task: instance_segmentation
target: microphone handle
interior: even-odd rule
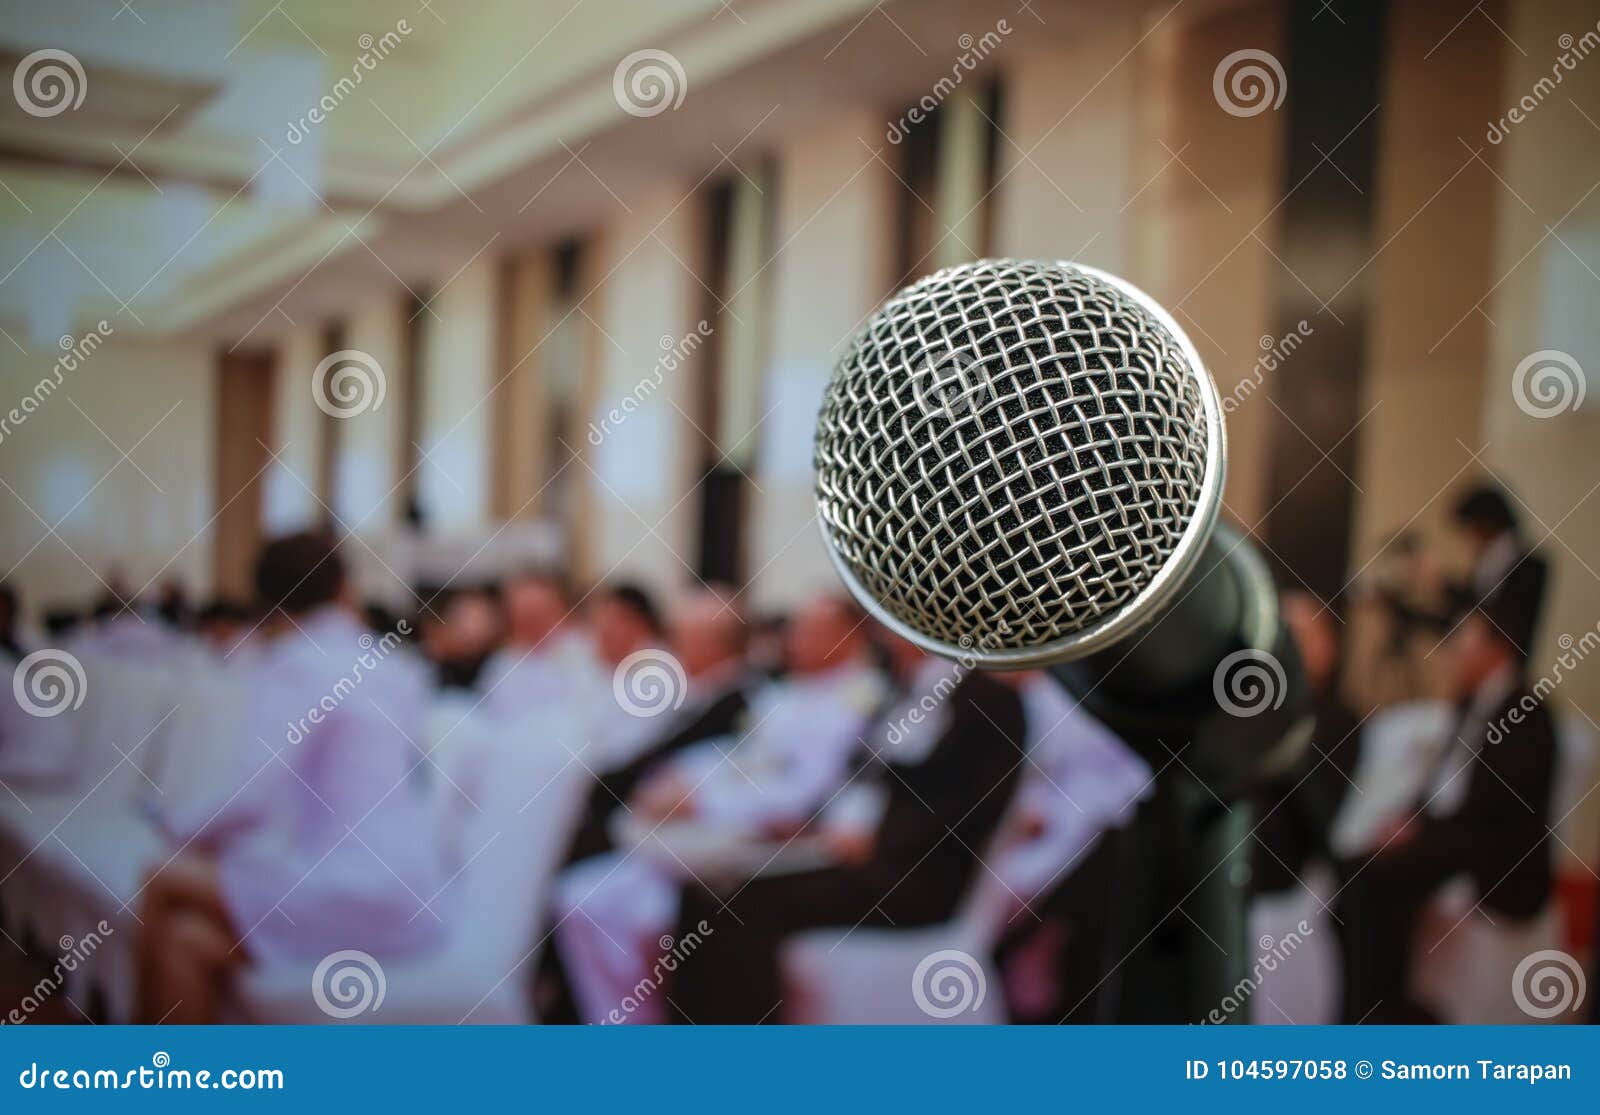
[[[1137,921],[1134,951],[1119,964],[1101,1017],[1124,1022],[1248,1022],[1248,1006],[1233,992],[1249,974],[1253,952],[1248,927],[1255,818],[1247,792],[1263,778],[1303,759],[1309,740],[1308,691],[1290,634],[1280,622],[1273,582],[1256,550],[1237,531],[1219,523],[1191,579],[1151,624],[1101,653],[1050,670],[1082,704],[1159,772],[1153,793],[1118,839],[1132,859],[1115,897]],[[1218,676],[1227,657],[1247,648],[1278,662],[1282,682],[1253,715],[1236,715],[1219,701],[1226,679]]]
[[[1093,714],[1160,770],[1178,753],[1215,794],[1226,801],[1244,791],[1266,767],[1276,772],[1286,760],[1280,748],[1309,705],[1309,693],[1292,639],[1280,620],[1275,586],[1255,547],[1232,527],[1218,523],[1188,581],[1153,620],[1118,643],[1091,656],[1051,667],[1052,674]],[[1232,711],[1219,699],[1230,694],[1222,664],[1240,651],[1251,651],[1270,676],[1264,702],[1237,701]]]

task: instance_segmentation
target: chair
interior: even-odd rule
[[[57,740],[69,752],[42,782],[15,787],[20,797],[0,801],[0,872],[6,919],[38,943],[47,962],[105,924],[111,927],[100,946],[69,973],[64,991],[76,1003],[91,988],[102,992],[112,1021],[127,1021],[132,1014],[134,922],[133,905],[144,871],[160,861],[166,842],[136,804],[136,795],[145,784],[175,706],[181,707],[173,675],[159,668],[106,655],[86,653],[83,660],[88,683],[82,708],[61,715],[70,729]]]
[[[468,858],[431,903],[448,924],[447,940],[432,953],[378,960],[386,989],[382,1003],[348,1021],[380,1023],[525,1023],[533,1020],[527,986],[545,938],[537,937],[566,840],[577,821],[587,787],[587,774],[562,747],[535,746],[490,718],[474,716],[454,730],[465,737],[454,741],[458,771],[477,770],[480,776],[462,787],[483,810],[467,827]],[[312,981],[318,957],[245,972],[234,990],[230,1020],[269,1023],[318,1023],[331,1018],[318,1004]],[[549,715],[537,727],[547,738],[561,734],[576,751],[576,718]],[[447,784],[438,792],[456,794]]]
[[[952,921],[929,927],[909,929],[868,928],[815,930],[795,935],[782,949],[784,986],[793,993],[785,1008],[786,1020],[797,1023],[997,1025],[1006,1021],[1003,986],[991,956],[1016,900],[994,876],[980,867],[980,876]]]

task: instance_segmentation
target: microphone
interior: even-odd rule
[[[1295,657],[1282,640],[1270,577],[1253,547],[1218,522],[1227,442],[1216,388],[1193,344],[1173,318],[1143,291],[1098,269],[1065,262],[986,260],[941,270],[898,293],[864,323],[833,375],[819,414],[815,450],[817,507],[827,550],[850,592],[887,627],[933,653],[990,668],[1027,668],[1090,659],[1064,676],[1093,678],[1124,697],[1182,703],[1228,653],[1241,650]]]
[[[1071,263],[984,261],[941,270],[897,294],[864,324],[833,375],[818,420],[815,455],[818,513],[834,564],[853,594],[891,629],[935,654],[973,656],[985,666],[1023,668],[1078,658],[1111,644],[1152,618],[1191,572],[1217,519],[1225,461],[1224,432],[1216,389],[1183,330],[1144,292],[1103,272]]]
[[[835,371],[822,401],[815,439],[816,501],[827,551],[850,592],[886,627],[932,653],[993,670],[1045,667],[1158,771],[1157,797],[1133,843],[1150,877],[1176,856],[1184,863],[1149,890],[1198,908],[1190,919],[1242,944],[1243,910],[1238,873],[1249,813],[1231,806],[1261,777],[1293,763],[1309,735],[1294,729],[1305,705],[1305,686],[1264,564],[1245,538],[1219,522],[1227,443],[1217,390],[1195,347],[1172,316],[1133,284],[1094,268],[1068,262],[983,260],[942,270],[901,291],[864,322]],[[1236,958],[1189,984],[1199,997],[1179,1009],[1180,1017],[1237,973]],[[1241,690],[1273,688],[1250,716],[1239,716]]]

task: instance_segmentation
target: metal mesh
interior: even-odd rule
[[[1134,598],[1171,558],[1201,496],[1207,453],[1207,426],[1200,386],[1178,340],[1144,306],[1117,287],[1064,263],[984,261],[940,271],[898,294],[865,324],[836,370],[822,403],[815,448],[818,507],[826,538],[865,593],[908,627],[948,645],[991,651],[1030,648],[1093,630]]]

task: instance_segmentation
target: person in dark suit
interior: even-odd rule
[[[1488,485],[1469,492],[1454,508],[1454,520],[1467,535],[1474,553],[1470,580],[1449,586],[1449,595],[1458,615],[1484,602],[1494,602],[1493,619],[1504,626],[1504,633],[1525,658],[1537,634],[1548,578],[1547,561],[1522,538],[1517,517],[1503,491]]]
[[[584,815],[565,860],[572,863],[613,850],[609,827],[615,811],[631,799],[649,774],[674,755],[701,741],[734,734],[747,716],[750,694],[755,682],[743,659],[747,633],[744,619],[730,594],[715,588],[701,588],[689,594],[673,609],[668,626],[669,646],[683,668],[689,684],[684,707],[665,717],[660,734],[627,763],[613,770],[598,772]]]
[[[1417,917],[1443,883],[1463,874],[1471,878],[1483,904],[1499,920],[1532,918],[1547,904],[1553,884],[1548,825],[1557,747],[1552,717],[1527,688],[1523,656],[1509,634],[1517,615],[1494,611],[1515,604],[1490,602],[1466,615],[1449,641],[1461,706],[1439,762],[1413,813],[1390,831],[1374,855],[1352,867],[1338,906],[1346,948],[1344,1017],[1347,1022],[1403,1022],[1425,1020],[1427,1014],[1408,999],[1408,977]]]
[[[1522,657],[1527,658],[1537,635],[1548,581],[1548,562],[1523,539],[1517,517],[1504,491],[1488,485],[1475,488],[1459,499],[1452,511],[1453,523],[1466,537],[1471,554],[1471,567],[1467,578],[1442,579],[1428,553],[1411,534],[1403,532],[1391,542],[1405,572],[1393,579],[1379,578],[1374,597],[1390,618],[1390,644],[1384,656],[1384,670],[1414,670],[1407,651],[1412,632],[1423,631],[1446,637],[1463,615],[1483,604],[1492,604],[1495,617]]]
[[[778,947],[786,936],[811,927],[863,925],[905,927],[937,923],[951,917],[981,867],[978,859],[1007,810],[1024,758],[1024,711],[1017,691],[985,676],[927,656],[906,641],[886,635],[890,661],[908,699],[891,703],[878,728],[867,737],[854,788],[882,804],[875,824],[851,806],[824,815],[825,840],[839,862],[836,866],[745,881],[719,893],[695,883],[686,888],[681,907],[679,940],[692,931],[699,943],[677,968],[671,996],[679,1019],[703,1023],[755,1023],[773,1018],[781,1000]],[[848,789],[834,804],[849,802]]]

